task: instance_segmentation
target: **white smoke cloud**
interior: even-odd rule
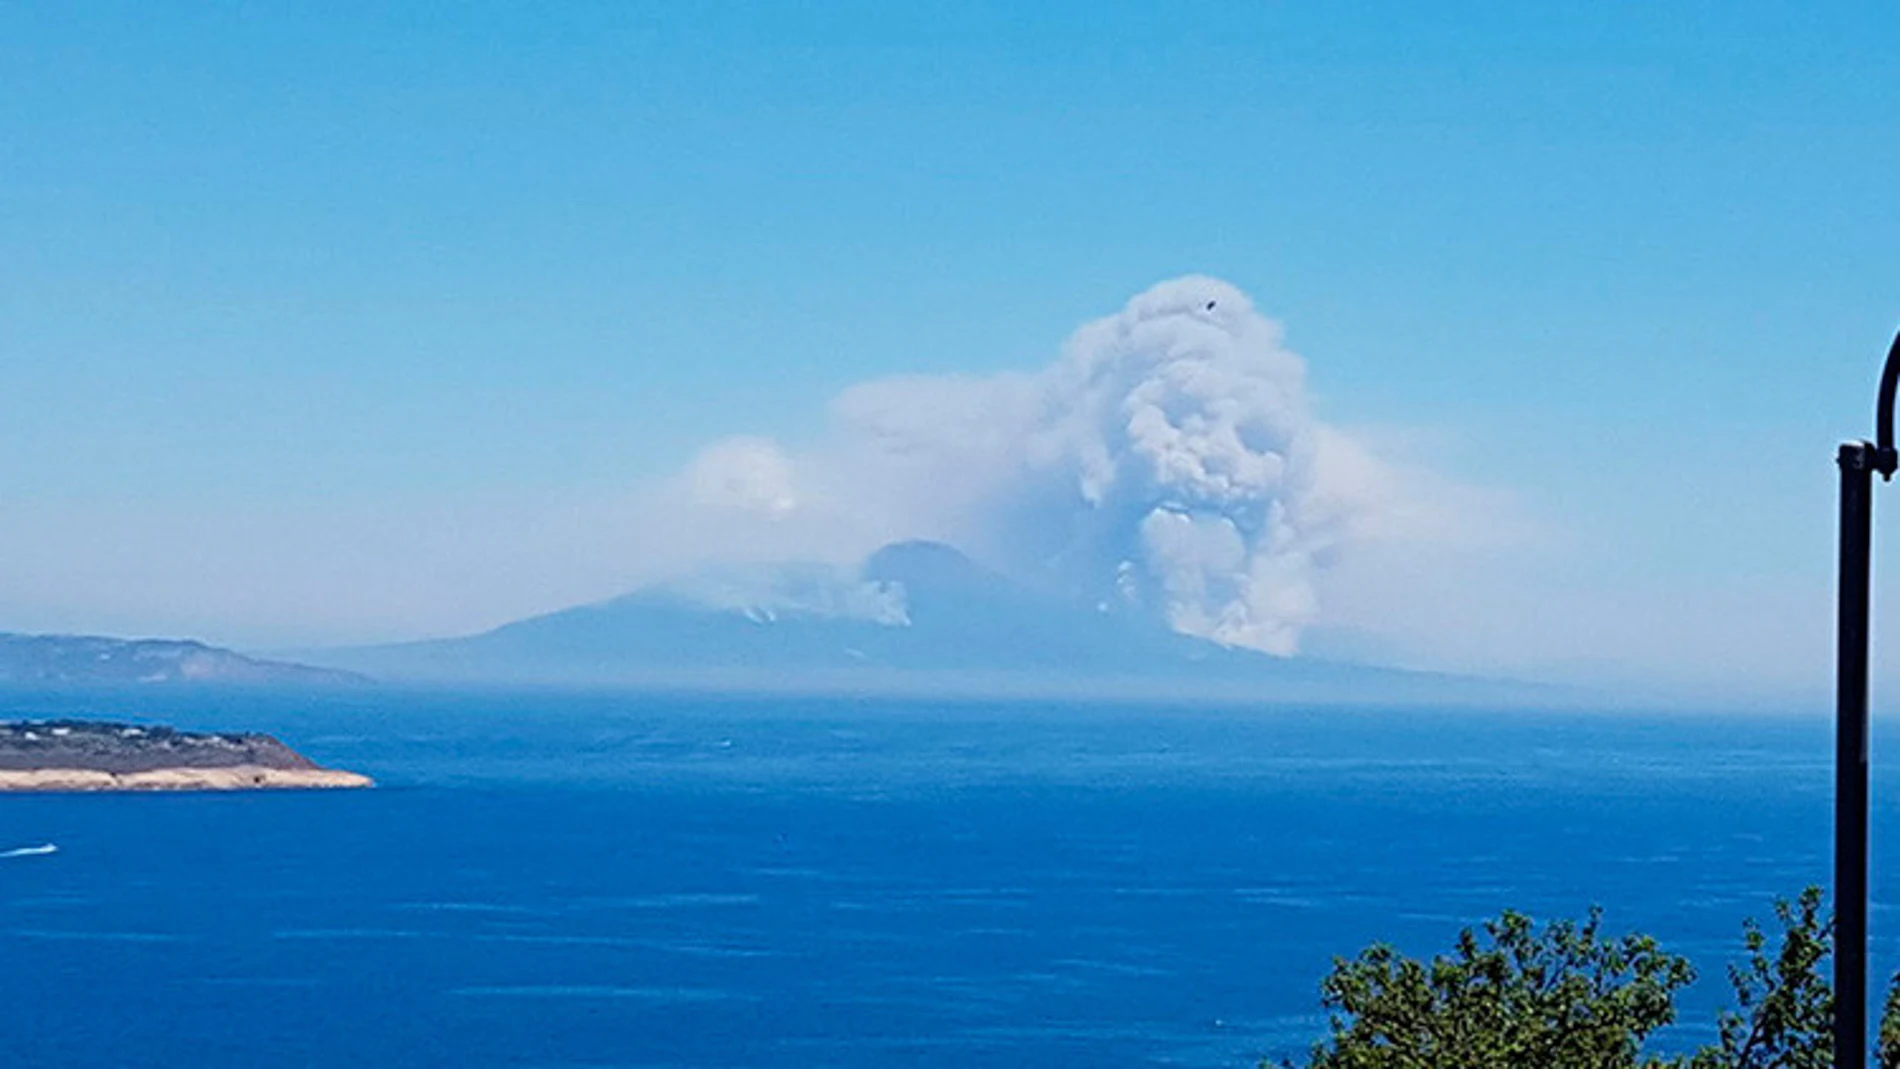
[[[691,506],[720,512],[718,523],[687,524],[700,532],[738,524],[745,555],[760,560],[766,545],[800,557],[848,561],[894,538],[942,538],[1022,580],[1053,586],[1112,610],[1153,613],[1184,633],[1283,655],[1297,652],[1302,631],[1320,618],[1319,576],[1360,541],[1458,538],[1456,487],[1383,460],[1369,444],[1316,418],[1306,390],[1304,362],[1241,290],[1213,278],[1192,276],[1161,283],[1131,300],[1120,312],[1080,327],[1051,366],[1034,374],[892,378],[848,388],[831,405],[829,438],[795,454],[764,438],[732,438],[706,448],[682,479]]]
[[[659,589],[698,605],[745,614],[759,621],[804,617],[808,618],[857,620],[889,626],[906,626],[910,623],[904,590],[897,584],[864,581],[851,570],[831,565],[805,563],[791,566],[723,566],[704,568],[689,576],[665,583]]]
[[[798,506],[791,460],[777,444],[768,439],[749,437],[735,437],[716,443],[702,452],[688,469],[685,478],[693,503],[706,508],[759,514],[768,517],[783,517],[791,514]]]

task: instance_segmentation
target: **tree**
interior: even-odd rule
[[[1831,1027],[1834,1007],[1833,992],[1823,969],[1831,951],[1832,926],[1822,913],[1822,890],[1810,887],[1796,901],[1778,900],[1774,910],[1782,928],[1779,948],[1770,956],[1768,937],[1752,918],[1743,924],[1748,960],[1728,970],[1738,1008],[1721,1014],[1719,1045],[1704,1050],[1686,1063],[1692,1069],[1822,1069],[1833,1064]],[[1890,1015],[1881,1028],[1883,1040],[1897,1026]],[[1887,1000],[1891,1010],[1900,991],[1898,986]]]
[[[1688,960],[1665,953],[1647,936],[1604,937],[1599,910],[1582,923],[1559,922],[1539,931],[1528,916],[1513,912],[1461,934],[1455,953],[1426,963],[1401,956],[1389,946],[1374,946],[1352,961],[1340,960],[1322,986],[1325,1004],[1332,1013],[1333,1041],[1314,1051],[1313,1069],[1514,1069],[1530,1066],[1623,1069],[1663,1063],[1641,1060],[1641,1047],[1647,1035],[1675,1020],[1674,993],[1695,979]]]
[[[1530,918],[1512,911],[1460,935],[1454,952],[1425,962],[1402,956],[1389,946],[1375,945],[1351,960],[1339,959],[1322,985],[1323,1002],[1331,1012],[1331,1037],[1310,1056],[1310,1069],[1822,1069],[1832,1065],[1833,991],[1825,976],[1833,936],[1820,888],[1810,888],[1795,900],[1775,903],[1779,932],[1774,939],[1751,919],[1743,924],[1746,959],[1728,970],[1736,1006],[1720,1015],[1718,1043],[1689,1056],[1664,1056],[1645,1051],[1651,1035],[1676,1021],[1675,995],[1696,977],[1693,967],[1646,935],[1605,936],[1599,909],[1581,923],[1560,921],[1539,929]],[[1875,1052],[1880,1069],[1900,1069],[1900,979],[1898,974],[1888,994]]]

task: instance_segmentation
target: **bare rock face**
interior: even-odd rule
[[[167,727],[69,720],[49,721],[0,723],[0,791],[157,790],[219,790],[289,788],[365,787],[373,784],[366,776],[321,767],[269,735],[182,732]]]

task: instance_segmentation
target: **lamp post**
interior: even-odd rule
[[[1838,607],[1836,778],[1835,801],[1835,987],[1834,1064],[1837,1069],[1865,1069],[1868,1050],[1867,945],[1868,879],[1868,685],[1872,497],[1872,476],[1876,472],[1889,482],[1900,465],[1894,439],[1895,388],[1900,387],[1900,336],[1896,336],[1882,371],[1877,404],[1876,441],[1841,444],[1837,459],[1841,474],[1840,579]]]

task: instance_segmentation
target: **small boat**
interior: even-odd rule
[[[14,858],[49,855],[57,853],[59,848],[54,844],[49,843],[44,845],[22,847],[4,851],[0,851],[0,858]]]

